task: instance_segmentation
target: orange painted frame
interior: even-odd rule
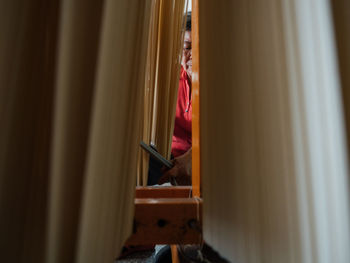
[[[200,66],[200,57],[199,59],[200,51],[199,26],[199,0],[193,0],[192,3],[192,64],[193,62],[192,71],[192,181],[193,197],[201,197],[200,162]]]

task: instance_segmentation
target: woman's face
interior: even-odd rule
[[[185,31],[184,44],[182,60],[182,65],[185,70],[190,78],[192,77],[192,44],[191,35],[191,31]]]

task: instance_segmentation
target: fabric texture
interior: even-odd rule
[[[337,56],[339,64],[339,70],[340,78],[342,89],[342,99],[344,107],[345,117],[345,125],[347,129],[347,139],[348,157],[350,157],[350,76],[349,72],[350,64],[350,7],[350,1],[346,0],[331,0],[333,15],[334,25],[336,41],[337,49]]]
[[[317,8],[313,0],[264,1],[252,0],[221,1],[200,0],[199,6],[201,130],[201,171],[203,191],[203,220],[204,240],[230,262],[311,263],[350,262],[349,199],[349,177],[342,103],[330,2],[326,0],[317,1]],[[349,68],[342,68],[348,72]]]
[[[192,109],[191,88],[191,84],[190,80],[186,71],[181,67],[180,79],[179,84],[177,100],[176,112],[175,117],[174,131],[172,139],[172,146],[171,148],[173,157],[176,157],[183,154],[188,151],[191,147],[192,143]]]
[[[123,244],[132,231],[134,190],[136,182],[137,155],[144,88],[151,0],[142,1],[132,0],[125,1],[39,0],[32,1],[6,0],[0,2],[0,120],[0,232],[1,262],[59,262],[111,262],[119,253]]]

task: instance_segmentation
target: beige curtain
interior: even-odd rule
[[[151,19],[149,33],[148,46],[147,69],[145,83],[145,90],[143,116],[142,138],[147,144],[152,143],[156,145],[159,152],[164,156],[169,159],[171,154],[171,145],[174,126],[176,104],[181,62],[182,49],[184,32],[185,14],[187,7],[187,0],[181,0],[171,1],[167,0],[153,0],[152,3]],[[147,185],[147,180],[149,155],[140,149],[139,156],[138,180],[137,181],[138,185]]]
[[[0,119],[0,242],[2,262],[112,262],[119,252],[123,243],[131,232],[132,224],[134,188],[136,181],[136,166],[144,82],[147,45],[151,1],[122,0],[88,1],[75,0],[49,1],[26,1],[17,0],[0,2]]]
[[[0,1],[0,8],[0,124],[0,232],[1,262],[43,262],[46,241],[45,234],[45,228],[47,220],[47,208],[49,177],[50,147],[53,105],[55,53],[57,37],[58,4],[54,1]]]
[[[330,1],[295,0],[281,1],[276,0],[260,1],[256,0],[220,1],[202,0],[199,4],[201,87],[201,171],[203,182],[204,239],[231,262],[258,262],[279,263],[312,262],[317,263],[350,262],[349,205],[348,176],[344,122],[335,51]]]

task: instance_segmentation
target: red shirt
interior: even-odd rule
[[[187,74],[185,70],[181,66],[181,71],[179,85],[177,103],[175,119],[174,131],[172,139],[172,153],[174,157],[181,155],[188,151],[192,145],[192,115],[191,92],[191,83]]]

